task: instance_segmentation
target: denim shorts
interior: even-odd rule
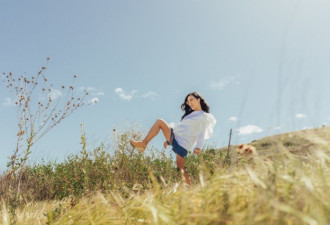
[[[171,134],[170,141],[169,141],[166,143],[172,146],[172,150],[177,154],[184,158],[185,157],[187,156],[188,152],[186,149],[179,145],[175,138],[175,137],[172,127],[171,130]]]

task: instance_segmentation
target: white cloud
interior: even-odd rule
[[[80,92],[81,91],[94,92],[99,91],[97,88],[93,87],[86,87],[83,86],[79,87]]]
[[[254,133],[259,133],[263,131],[262,129],[254,125],[249,125],[242,127],[238,129],[235,130],[238,131],[239,135],[248,135]]]
[[[98,89],[94,87],[86,87],[83,86],[79,87],[79,90],[82,91],[86,91],[90,93],[91,95],[98,96],[104,96],[104,92],[99,89]]]
[[[105,94],[105,93],[101,91],[97,91],[99,92],[91,93],[91,95],[96,96],[104,96]]]
[[[210,81],[210,87],[214,89],[218,89],[221,90],[230,84],[239,84],[238,80],[237,82],[237,77],[228,77],[230,78],[225,78],[220,80],[216,82],[212,81],[211,83]]]
[[[4,97],[2,104],[3,106],[8,107],[15,106],[15,104],[14,99],[13,101],[10,97],[6,97],[5,99]]]
[[[274,127],[273,129],[276,131],[278,131],[286,129],[286,126],[282,124],[282,125]]]
[[[133,90],[129,93],[125,92],[122,88],[117,88],[116,87],[115,92],[121,99],[126,100],[131,100],[134,95],[138,92],[137,90]]]
[[[238,118],[233,116],[234,117],[230,117],[229,120],[229,121],[236,122],[238,121]]]
[[[95,104],[99,102],[99,100],[96,96],[94,99],[93,97],[90,101],[90,103],[94,103]]]
[[[51,91],[48,95],[48,97],[52,99],[53,100],[54,100],[59,97],[62,96],[62,92],[59,90],[55,89]]]
[[[96,92],[94,91],[99,91],[94,87],[87,87],[86,90],[90,92],[92,91]]]
[[[158,96],[157,95],[156,93],[152,91],[148,91],[148,92],[141,96],[144,98],[154,99]]]
[[[212,82],[211,81],[210,86],[215,89],[220,89],[220,90],[227,86],[229,83],[229,81],[227,80],[221,80],[217,82]]]
[[[129,92],[128,91],[124,91],[123,88],[119,87],[114,90],[115,92],[119,97],[120,98],[124,100],[131,100],[134,96],[135,98],[136,94],[140,91],[136,90],[133,90]],[[156,93],[152,91],[148,91],[142,95],[138,95],[138,97],[146,98],[150,99],[154,99],[158,96],[157,93]]]
[[[301,113],[298,114],[297,115],[296,113],[295,118],[300,119],[306,118],[307,116]]]

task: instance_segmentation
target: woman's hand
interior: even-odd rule
[[[168,144],[166,140],[164,143],[164,148],[166,149]]]
[[[194,150],[194,154],[200,154],[201,153],[201,149],[199,148],[195,148]]]

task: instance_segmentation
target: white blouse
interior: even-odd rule
[[[193,145],[195,145],[195,148],[202,148],[204,141],[212,136],[213,132],[213,128],[216,123],[216,121],[214,117],[211,113],[207,113],[201,110],[202,111],[195,111],[186,116],[179,124],[171,123],[170,125],[173,130],[174,135],[176,140],[180,146],[184,147],[186,150],[190,150]]]

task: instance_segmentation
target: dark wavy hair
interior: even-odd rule
[[[181,121],[188,115],[193,112],[193,111],[187,103],[188,98],[189,96],[193,96],[197,99],[201,99],[200,100],[201,107],[204,112],[209,113],[209,106],[203,97],[197,92],[191,92],[186,96],[184,101],[182,105],[181,104],[181,109],[185,112],[181,119]]]

